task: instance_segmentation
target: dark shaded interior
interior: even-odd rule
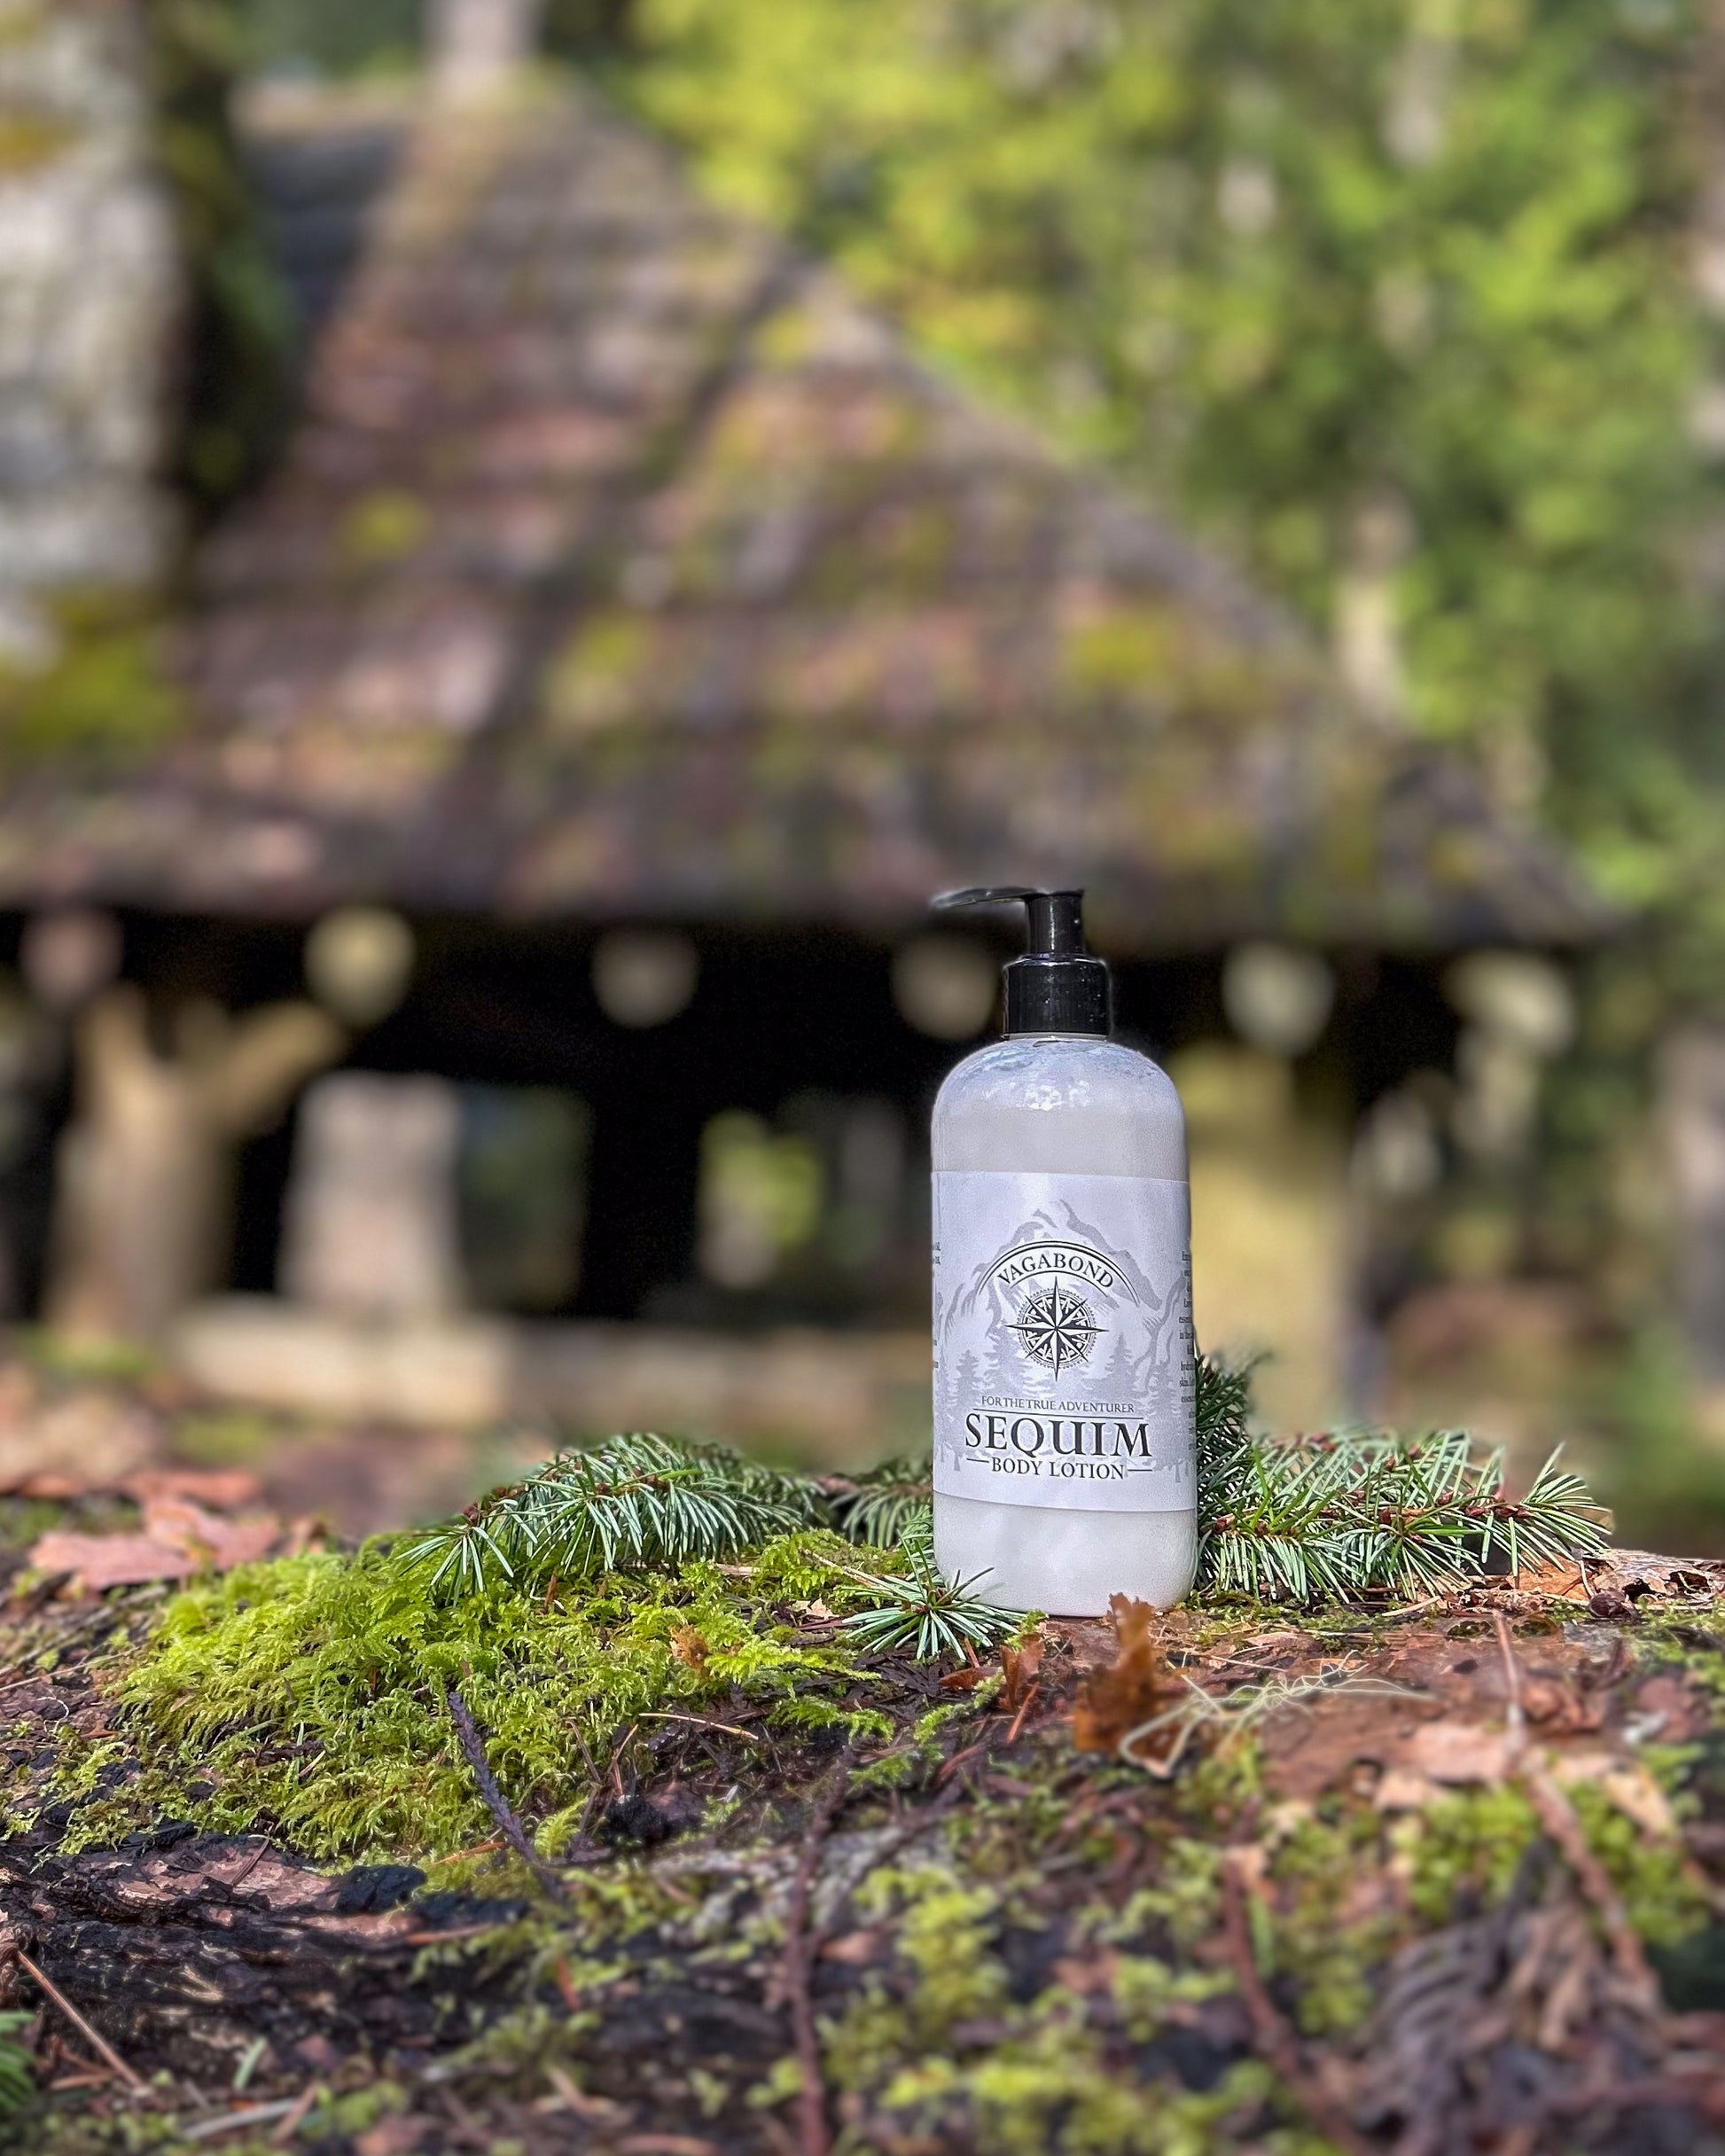
[[[587,924],[506,926],[449,917],[419,921],[413,987],[394,1015],[355,1038],[344,1067],[400,1074],[431,1073],[466,1086],[553,1089],[580,1097],[589,1120],[583,1236],[574,1293],[544,1314],[727,1324],[917,1323],[925,1308],[927,1120],[942,1075],[973,1044],[930,1039],[905,1020],[893,1000],[889,945],[832,928],[691,927],[701,971],[692,1001],[669,1023],[637,1030],[616,1024],[601,1011],[590,980],[596,931]],[[701,1134],[722,1111],[746,1110],[775,1128],[818,1133],[856,1102],[887,1105],[902,1136],[887,1242],[866,1264],[802,1266],[763,1286],[724,1289],[702,1277],[695,1259]],[[1317,1112],[1352,1119],[1417,1068],[1451,1066],[1457,1021],[1440,992],[1438,962],[1339,952],[1337,1007],[1317,1046],[1295,1066],[1298,1094]],[[182,999],[205,996],[234,1011],[304,993],[301,926],[137,914],[127,919],[125,969],[166,1016]],[[1159,1056],[1227,1034],[1217,957],[1130,962],[1115,966],[1120,1035]],[[40,1291],[51,1198],[53,1143],[72,1106],[65,1071],[39,1094],[35,1126],[0,1185],[20,1308],[32,1308]],[[293,1116],[243,1149],[230,1285],[246,1293],[274,1289],[294,1135]],[[1003,933],[988,947],[1003,960],[1015,946]]]

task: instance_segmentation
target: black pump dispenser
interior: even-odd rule
[[[937,910],[1021,902],[1026,906],[1028,931],[1027,952],[1005,966],[1005,1035],[1077,1035],[1106,1037],[1112,1033],[1112,988],[1107,963],[1087,951],[1083,928],[1081,889],[1048,890],[1022,887],[983,887],[942,893],[931,902]]]

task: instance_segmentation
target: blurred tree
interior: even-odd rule
[[[640,110],[683,140],[722,194],[808,238],[909,323],[935,356],[1173,503],[1319,622],[1365,703],[1471,749],[1506,807],[1549,816],[1627,902],[1693,902],[1711,838],[1707,630],[1691,544],[1709,483],[1690,422],[1707,355],[1684,242],[1693,183],[1683,97],[1697,25],[1678,0],[638,0],[638,59],[617,77]],[[1710,974],[1725,948],[1724,912],[1690,949]]]
[[[183,361],[184,398],[178,474],[196,505],[217,506],[258,470],[278,439],[285,411],[285,369],[292,327],[290,303],[275,271],[236,145],[228,108],[230,89],[246,59],[246,26],[237,0],[157,0],[148,12],[157,158],[170,191],[190,290]]]
[[[238,0],[255,64],[275,71],[307,71],[336,75],[398,70],[416,64],[421,51],[425,0]],[[634,0],[545,0],[543,36],[545,46],[555,56],[580,59],[609,57],[628,49]]]

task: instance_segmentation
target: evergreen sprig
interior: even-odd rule
[[[1584,1480],[1552,1455],[1518,1500],[1506,1493],[1502,1453],[1479,1454],[1465,1432],[1442,1431],[1412,1442],[1367,1430],[1276,1440],[1251,1428],[1251,1369],[1199,1359],[1195,1371],[1199,1547],[1197,1590],[1276,1602],[1347,1601],[1375,1593],[1438,1594],[1490,1572],[1593,1558],[1606,1550],[1610,1520],[1591,1502]],[[850,1621],[851,1632],[868,1646],[909,1648],[922,1656],[996,1642],[1011,1624],[976,1594],[978,1581],[943,1582],[933,1558],[928,1460],[897,1457],[861,1476],[817,1479],[773,1469],[723,1447],[687,1444],[642,1433],[613,1437],[591,1452],[561,1452],[524,1480],[494,1493],[403,1551],[433,1590],[471,1594],[500,1579],[566,1579],[733,1556],[771,1537],[809,1526],[831,1527],[852,1542],[903,1551],[903,1574],[858,1575],[878,1597],[876,1607]]]
[[[912,1522],[901,1546],[907,1566],[903,1575],[855,1575],[878,1597],[876,1606],[847,1619],[844,1630],[862,1646],[873,1651],[909,1651],[920,1661],[970,1647],[986,1650],[1002,1643],[1017,1629],[1018,1617],[979,1597],[975,1591],[980,1575],[948,1582],[937,1568],[933,1552],[932,1522],[925,1512]]]
[[[679,1443],[652,1433],[614,1435],[591,1452],[560,1452],[528,1477],[471,1504],[457,1519],[427,1534],[404,1552],[405,1562],[427,1570],[429,1588],[473,1593],[495,1579],[582,1578],[604,1572],[676,1565],[698,1558],[718,1558],[823,1519],[818,1487],[807,1477],[784,1473],[722,1447]]]
[[[933,1496],[932,1464],[928,1456],[897,1456],[855,1477],[829,1477],[823,1486],[835,1528],[852,1542],[889,1549],[902,1546],[919,1519],[927,1517]]]
[[[1253,1434],[1249,1421],[1249,1372],[1200,1362],[1198,1368],[1200,1589],[1273,1601],[1349,1600],[1379,1590],[1414,1595],[1441,1593],[1492,1571],[1592,1559],[1608,1547],[1609,1519],[1592,1502],[1584,1480],[1551,1455],[1519,1500],[1506,1494],[1502,1450],[1480,1456],[1466,1432],[1442,1430],[1414,1441],[1363,1430],[1279,1440]]]

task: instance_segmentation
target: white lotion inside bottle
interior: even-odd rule
[[[1110,1039],[1107,973],[1083,948],[1077,894],[1001,893],[1032,900],[1032,952],[1008,969],[1008,1038],[971,1055],[948,1075],[935,1105],[933,1133],[935,1232],[935,1554],[941,1572],[1002,1605],[1067,1615],[1102,1615],[1117,1592],[1169,1607],[1190,1590],[1197,1557],[1187,1160],[1183,1113],[1171,1080],[1149,1058]]]

